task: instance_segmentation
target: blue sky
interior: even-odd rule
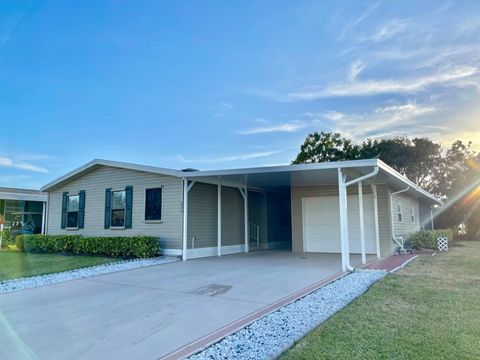
[[[480,142],[480,3],[476,1],[367,1],[41,1],[0,0],[0,186],[38,187],[94,158],[101,158],[175,168],[193,167],[203,169],[285,164],[293,160],[306,135],[315,130],[338,131],[359,141],[369,137],[402,136],[428,136],[447,145],[456,138],[473,141],[478,149]]]

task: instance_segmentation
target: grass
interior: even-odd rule
[[[480,359],[480,242],[464,242],[452,248],[449,253],[436,256],[422,256],[400,271],[375,284],[368,292],[324,323],[296,344],[280,358],[284,360],[307,359]]]
[[[34,254],[15,251],[0,251],[0,281],[16,278],[32,276],[53,273],[103,264],[115,261],[115,259],[106,257],[86,256],[73,256],[53,254]]]

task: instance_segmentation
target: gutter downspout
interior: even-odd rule
[[[391,212],[392,232],[392,238],[403,250],[403,243],[401,243],[397,240],[395,236],[395,232],[394,221],[395,221],[394,216],[394,207],[393,196],[410,190],[410,186],[408,186],[408,187],[402,190],[397,191],[392,193],[389,193],[390,197]]]
[[[434,225],[434,217],[433,212],[434,208],[432,205],[431,209],[430,214],[431,212],[430,216],[431,214],[431,230],[435,230]]]
[[[367,174],[360,177],[347,182],[344,181],[343,177],[339,176],[339,178],[344,195],[344,212],[343,216],[345,217],[346,222],[345,226],[344,231],[347,235],[346,240],[343,245],[343,248],[345,260],[345,268],[349,271],[353,271],[354,267],[351,266],[350,261],[349,247],[348,224],[348,211],[346,207],[347,200],[347,196],[346,191],[348,186],[353,185],[364,180],[368,179],[377,175],[379,171],[379,167],[375,166],[373,171]],[[341,175],[341,169],[339,169],[340,173]]]

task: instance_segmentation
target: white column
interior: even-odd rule
[[[219,179],[217,187],[217,256],[221,256],[222,236],[222,217],[221,202],[222,202],[221,198],[222,188],[220,179]]]
[[[245,238],[245,253],[249,253],[249,231],[248,212],[248,189],[246,186],[244,189],[244,224],[245,230],[244,228]]]
[[[377,254],[377,258],[381,259],[380,244],[379,228],[378,209],[378,202],[377,189],[376,184],[371,184],[374,201],[374,208],[375,228],[376,249]]]
[[[434,223],[434,219],[433,212],[434,208],[432,206],[431,211],[431,230],[435,230]]]
[[[345,214],[349,215],[346,208],[346,190],[344,178],[341,169],[338,169],[338,176],[339,198],[339,204],[340,226],[341,243],[342,261],[342,271],[346,271],[348,266],[347,260],[347,256],[348,230],[348,219]]]
[[[188,193],[189,189],[188,188],[188,181],[187,179],[183,179],[183,243],[182,260],[185,261],[187,260],[187,242],[188,236],[187,232],[188,224]]]
[[[42,219],[41,230],[41,234],[45,234],[45,230],[46,216],[46,202],[43,202],[42,213]]]
[[[361,248],[362,264],[366,264],[366,258],[365,239],[364,218],[363,196],[363,186],[362,181],[358,182],[358,194],[359,208],[360,232]]]

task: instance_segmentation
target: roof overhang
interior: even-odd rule
[[[48,198],[48,194],[37,190],[24,189],[10,188],[0,188],[0,200],[5,200],[28,201],[35,201],[46,202]]]
[[[125,169],[137,171],[178,177],[178,176],[181,171],[157,167],[145,165],[136,164],[114,161],[99,159],[95,159],[87,163],[41,187],[41,191],[49,191],[74,179],[94,170],[99,167],[104,166]]]
[[[409,187],[408,193],[414,197],[420,198],[432,204],[442,205],[441,200],[422,189],[379,159],[369,159],[367,160],[360,160],[333,162],[265,167],[206,171],[199,171],[182,173],[182,177],[196,181],[216,184],[220,181],[223,185],[240,187],[247,186],[252,189],[263,191],[282,191],[294,186],[338,185],[338,169],[342,169],[347,176],[349,180],[371,173],[375,166],[379,168],[378,174],[374,177],[365,181],[364,183],[386,184],[395,191]]]

